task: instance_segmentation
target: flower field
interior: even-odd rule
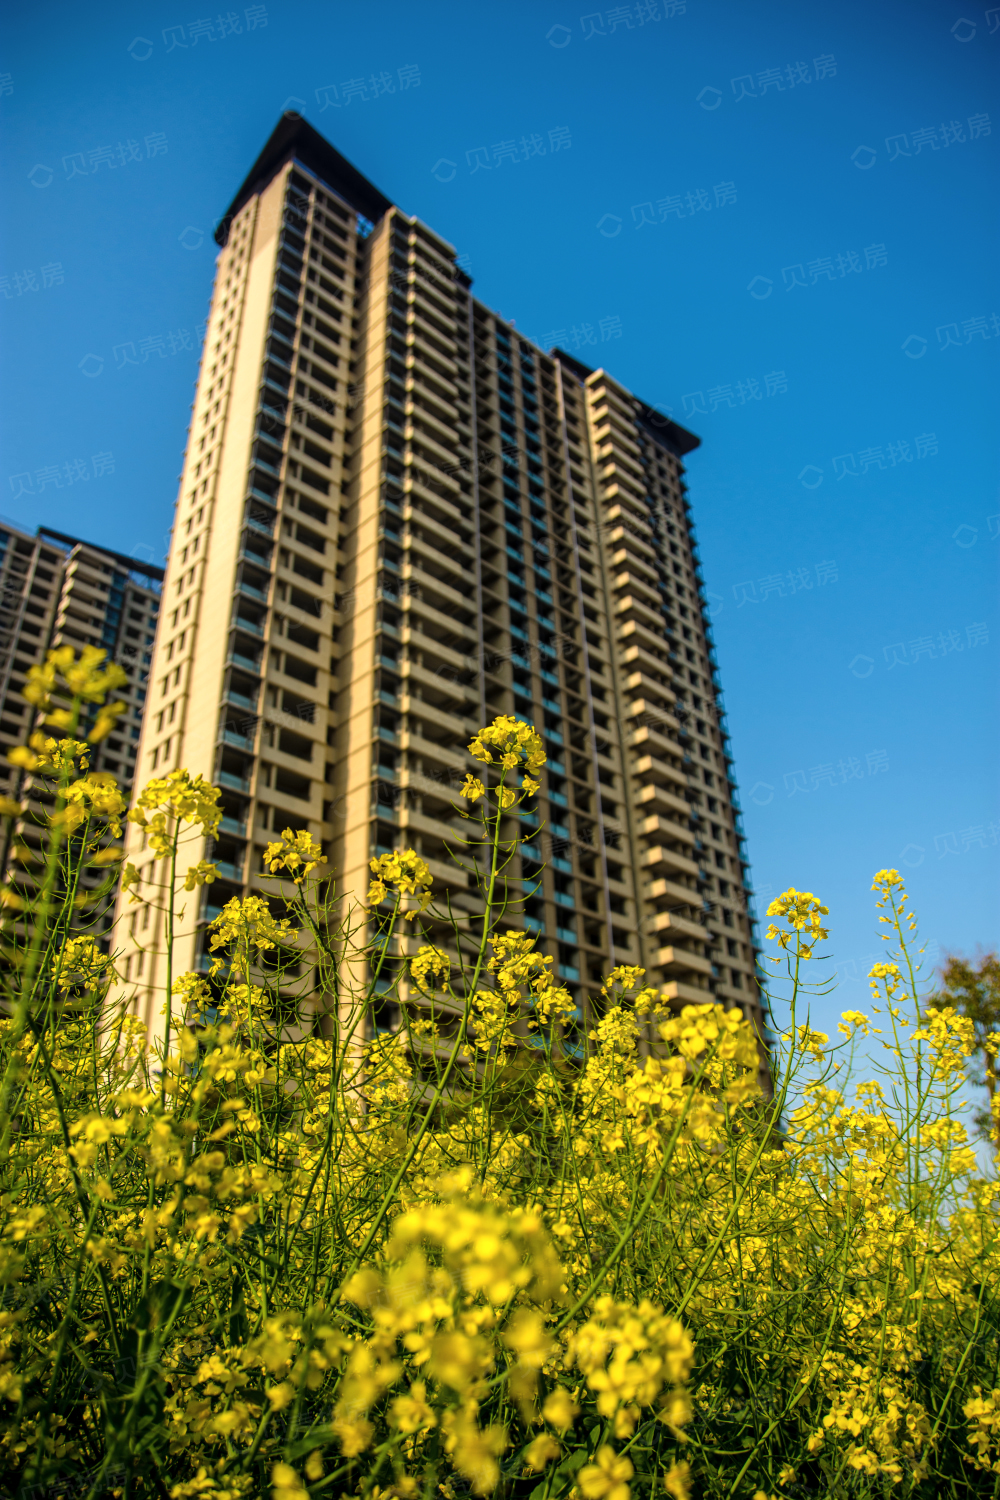
[[[778,1039],[761,1069],[762,1042],[740,1012],[711,1004],[672,1011],[639,969],[616,967],[595,995],[579,1048],[566,1043],[577,1009],[519,923],[507,873],[526,829],[517,821],[544,776],[544,744],[525,724],[499,718],[468,747],[483,769],[461,790],[469,834],[457,854],[479,879],[481,915],[459,919],[437,905],[427,865],[406,849],[375,859],[368,893],[338,893],[309,834],[288,832],[266,852],[277,895],[230,901],[212,925],[207,968],[169,976],[162,1044],[150,1041],[110,955],[85,930],[80,871],[116,871],[110,841],[126,815],[144,829],[158,880],[122,878],[165,946],[213,866],[184,852],[218,824],[215,788],[181,770],[151,783],[129,812],[110,778],[89,775],[80,713],[96,704],[93,738],[114,724],[114,676],[95,655],[38,669],[33,700],[57,738],[39,732],[19,755],[33,790],[0,810],[12,826],[29,815],[44,826],[44,855],[29,881],[6,885],[0,1074],[0,1490],[33,1500],[87,1497],[457,1500],[466,1494],[556,1500],[638,1500],[642,1497],[993,1496],[1000,1494],[998,1183],[985,1179],[965,1130],[972,1029],[955,1010],[924,1011],[917,928],[898,872],[879,871],[872,886],[885,946],[867,1012],[846,1011],[832,1040],[811,1027],[810,999],[825,984],[822,950],[835,919],[813,894],[790,890],[769,908],[768,950],[784,999],[770,1002]],[[389,974],[400,1023],[378,1030]]]

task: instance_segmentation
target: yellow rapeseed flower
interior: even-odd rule
[[[103,668],[107,653],[102,649],[89,645],[84,647],[77,658],[72,646],[66,645],[48,651],[44,665],[29,668],[23,695],[27,701],[39,708],[46,708],[60,681],[71,696],[88,702],[101,703],[108,692],[125,685],[127,681],[127,673],[117,664],[112,662]]]
[[[211,932],[210,947],[213,951],[231,945],[257,955],[291,943],[298,937],[298,930],[292,928],[289,918],[275,919],[267,902],[263,897],[251,895],[244,898],[233,897],[226,903],[221,912],[208,926]]]
[[[413,849],[392,851],[373,858],[368,862],[373,878],[369,886],[368,905],[375,907],[384,899],[390,890],[396,891],[400,897],[417,896],[418,906],[404,913],[408,921],[430,906],[432,878],[427,865]]]
[[[326,862],[326,856],[307,830],[294,831],[288,827],[282,834],[280,840],[268,843],[264,853],[264,862],[271,874],[283,871],[300,885],[319,864]]]
[[[496,718],[492,724],[480,729],[467,748],[475,758],[487,764],[501,763],[506,770],[522,766],[527,773],[533,774],[545,764],[546,756],[543,741],[534,728],[511,716],[502,715]]]
[[[213,883],[219,873],[216,864],[203,860],[188,868],[185,877],[183,889],[189,892],[199,887]]]
[[[272,1500],[309,1500],[309,1490],[301,1480],[293,1467],[283,1462],[273,1464],[271,1472],[271,1492]]]
[[[413,982],[420,988],[429,992],[440,987],[447,986],[450,980],[451,966],[448,955],[433,945],[423,945],[410,960],[410,972]]]
[[[176,769],[161,777],[152,779],[140,794],[128,816],[129,820],[144,830],[149,846],[158,860],[169,856],[173,847],[173,836],[168,826],[168,820],[175,822],[175,832],[184,824],[197,825],[206,837],[215,836],[224,811],[219,804],[220,790],[199,775],[192,776],[186,769]]]
[[[582,1467],[577,1476],[578,1487],[585,1500],[629,1500],[630,1492],[628,1481],[634,1474],[633,1465],[627,1457],[618,1454],[608,1444],[598,1450],[595,1464]]]
[[[679,1461],[671,1466],[664,1476],[664,1486],[667,1493],[674,1500],[690,1500],[691,1493],[690,1482],[691,1469],[688,1461]]]
[[[565,1432],[573,1423],[580,1409],[570,1392],[562,1386],[556,1386],[547,1397],[542,1408],[542,1415],[547,1422],[561,1432]]]
[[[827,915],[830,910],[811,893],[790,888],[783,895],[771,902],[767,909],[767,915],[785,917],[789,928],[785,932],[772,923],[767,930],[768,939],[778,941],[784,950],[790,950],[794,941],[798,937],[794,951],[801,959],[811,959],[815,943],[828,938],[828,930],[821,925],[821,917]]]
[[[52,824],[62,826],[70,833],[90,818],[97,817],[106,823],[109,832],[115,837],[121,836],[121,820],[127,805],[114,777],[107,772],[90,772],[85,777],[79,778],[63,789],[64,808],[52,814]]]
[[[541,1433],[528,1444],[524,1452],[525,1461],[530,1469],[536,1472],[543,1470],[549,1462],[560,1456],[561,1450],[559,1443],[551,1434]]]
[[[59,967],[57,986],[62,993],[78,985],[90,989],[107,983],[113,975],[112,958],[101,951],[93,938],[85,935],[68,939],[59,957]]]

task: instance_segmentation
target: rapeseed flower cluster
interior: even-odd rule
[[[410,960],[410,977],[419,990],[429,992],[448,986],[451,975],[451,963],[449,955],[434,945],[424,944]]]
[[[175,769],[165,776],[151,780],[140,794],[128,816],[130,821],[143,830],[148,845],[156,859],[168,858],[175,847],[173,836],[174,825],[196,825],[203,836],[213,837],[223,816],[219,801],[220,791],[199,775],[193,776],[184,769]]]
[[[405,912],[406,919],[412,921],[418,914],[427,910],[431,900],[432,877],[426,863],[412,849],[381,854],[369,860],[373,878],[369,885],[368,904],[376,908],[392,890],[399,900],[416,896],[418,905]]]
[[[82,704],[96,704],[98,711],[88,737],[90,743],[97,743],[113,730],[118,718],[127,705],[122,701],[107,702],[107,694],[127,684],[127,673],[115,662],[105,664],[106,651],[93,646],[85,646],[78,657],[70,644],[48,651],[45,663],[29,667],[23,696],[31,705],[44,714],[44,722],[69,734],[76,732]],[[71,700],[68,708],[54,705],[67,699]]]
[[[828,930],[822,926],[822,917],[828,915],[828,909],[811,893],[798,891],[791,887],[787,892],[770,903],[767,909],[767,915],[786,919],[787,928],[780,928],[772,922],[767,931],[767,939],[776,940],[786,953],[794,949],[799,958],[805,960],[812,959],[814,945],[828,937]],[[809,934],[806,940],[801,937],[803,933]]]
[[[326,863],[326,857],[322,853],[321,847],[306,830],[294,831],[288,827],[282,834],[280,840],[267,843],[264,855],[264,865],[272,875],[282,871],[299,885],[322,863]]]
[[[511,773],[521,773],[520,788],[523,796],[531,796],[539,790],[538,774],[546,761],[543,741],[537,731],[522,720],[509,716],[498,716],[492,724],[481,729],[468,746],[468,750],[477,760],[500,769],[500,781],[497,791],[498,804],[503,809],[511,808],[519,798],[509,780]],[[469,773],[460,792],[461,796],[474,802],[485,796],[486,788],[482,780]]]

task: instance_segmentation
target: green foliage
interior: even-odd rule
[[[997,1077],[997,1058],[1000,1039],[1000,958],[993,952],[980,957],[979,966],[959,956],[949,956],[942,972],[942,987],[927,1003],[929,1011],[953,1008],[972,1024],[975,1041],[970,1078],[975,1085],[987,1091],[986,1107],[975,1110],[974,1119],[977,1130],[982,1139],[991,1141],[996,1153],[1000,1156],[1000,1094]]]

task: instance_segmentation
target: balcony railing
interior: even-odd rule
[[[252,516],[248,516],[245,521],[246,526],[268,537],[274,537],[274,523]],[[262,492],[252,488],[250,493],[264,499],[271,499]]]
[[[245,751],[252,752],[253,746],[253,738],[227,726],[220,732],[220,739],[222,743],[238,748]]]
[[[251,788],[249,781],[233,773],[223,770],[219,770],[214,777],[215,782],[222,787],[244,793],[249,795]]]
[[[226,664],[239,667],[256,675],[260,675],[261,669],[259,660],[235,651],[230,651],[227,656]]]
[[[253,711],[256,711],[256,694],[253,698],[229,688],[225,692],[226,701],[238,707]]]
[[[237,615],[234,620],[234,627],[247,633],[263,638],[265,632],[263,623],[254,622],[242,616]]]
[[[247,513],[252,513],[253,508],[249,502],[253,500],[262,501],[272,513],[277,511],[277,485],[268,491],[266,486],[271,480],[263,481],[254,471],[254,465],[252,461],[248,478]],[[268,515],[266,519],[273,521],[273,515]]]
[[[238,586],[239,593],[252,598],[265,604],[268,602],[268,591],[259,588],[249,582],[245,579],[240,579]]]
[[[280,478],[280,469],[274,466],[258,456],[252,460],[253,468],[260,469],[276,478]],[[273,497],[266,497],[273,503]]]

